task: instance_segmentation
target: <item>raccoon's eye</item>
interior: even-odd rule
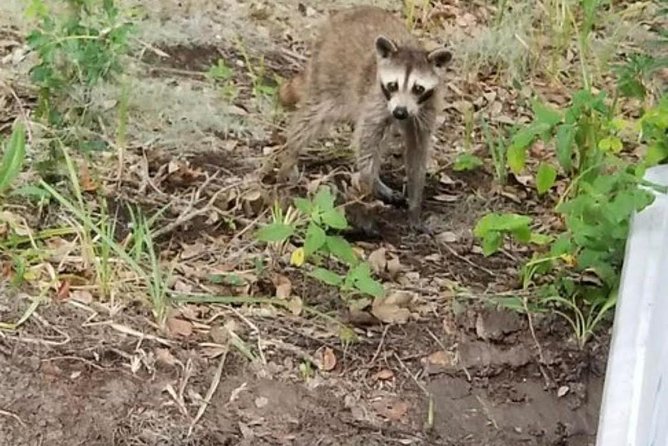
[[[388,91],[392,92],[396,92],[398,89],[398,83],[394,81],[387,83],[387,87]]]
[[[412,88],[413,93],[418,96],[424,93],[425,92],[425,88],[421,85],[415,84]]]

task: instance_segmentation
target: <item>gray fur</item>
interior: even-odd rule
[[[306,78],[302,103],[292,117],[287,134],[287,141],[279,173],[280,178],[286,178],[295,167],[300,152],[333,122],[348,121],[355,124],[351,145],[357,154],[357,164],[364,193],[373,193],[385,201],[396,202],[403,197],[382,182],[378,176],[384,153],[384,141],[393,124],[397,124],[403,135],[405,143],[404,155],[407,177],[407,193],[409,213],[412,223],[419,222],[426,171],[426,165],[436,113],[440,110],[439,77],[441,68],[451,60],[451,54],[443,47],[428,53],[407,30],[403,22],[387,11],[376,7],[364,6],[351,8],[331,14],[313,45],[312,57],[304,73]],[[384,88],[388,80],[396,79],[391,92]],[[397,108],[405,109],[406,119],[398,119]],[[425,87],[432,91],[422,97],[416,93]]]

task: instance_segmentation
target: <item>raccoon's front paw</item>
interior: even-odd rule
[[[407,207],[407,202],[406,197],[401,193],[391,188],[379,179],[376,179],[374,186],[374,192],[377,197],[386,204],[387,204],[399,207]]]

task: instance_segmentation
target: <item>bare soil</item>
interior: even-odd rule
[[[609,338],[604,332],[581,350],[571,342],[572,329],[556,316],[527,317],[497,308],[487,295],[515,288],[520,251],[485,258],[474,246],[470,231],[478,217],[498,209],[539,213],[530,190],[514,183],[501,194],[490,172],[463,173],[452,171],[448,149],[462,140],[462,116],[448,108],[437,150],[446,161],[428,183],[425,216],[438,234],[451,233],[449,242],[409,233],[402,210],[382,206],[372,215],[379,235],[360,244],[368,252],[385,246],[402,264],[402,279],[384,277],[422,295],[424,308],[407,324],[387,326],[354,318],[335,292],[285,267],[293,289],[305,303],[354,326],[361,342],[346,347],[321,321],[265,308],[196,304],[180,307],[175,320],[188,323],[165,332],[156,328],[149,310],[130,296],[114,307],[107,302],[79,302],[75,299],[49,300],[17,332],[0,332],[0,445],[138,445],[453,445],[507,446],[512,445],[594,445]],[[151,146],[137,143],[127,156],[145,160],[145,173],[166,196],[188,195],[206,182],[204,174],[220,173],[203,194],[208,198],[240,177],[247,181],[259,169],[265,147],[277,145],[281,132],[267,126],[265,135],[235,135],[238,144],[230,150],[231,133],[206,130],[208,147],[175,152],[166,139]],[[211,264],[227,266],[229,246],[237,241],[233,228],[205,214],[158,239],[164,257],[183,256],[194,249]],[[238,50],[226,44],[207,43],[199,45],[162,45],[159,50],[173,56],[166,61],[154,54],[144,58],[152,77],[178,84],[203,81],[203,74],[220,56],[238,62]],[[302,192],[337,166],[351,170],[350,159],[306,154],[303,160],[304,179],[295,190],[283,190],[277,185],[262,185],[262,198],[244,201],[249,186],[234,198],[215,201],[218,211],[243,228],[272,203],[272,198]],[[108,194],[117,221],[117,239],[125,237],[130,216],[122,210],[127,201],[157,211],[162,195],[137,194],[130,171],[122,192]],[[0,295],[0,316],[3,321],[18,320],[34,297],[6,287]],[[222,328],[233,322],[239,336],[261,354],[253,363],[237,350],[220,349],[226,340]],[[460,94],[470,98],[496,90],[510,102],[514,100],[504,87],[455,81]],[[289,74],[295,67],[275,52],[266,52],[270,72]],[[251,285],[250,295],[274,295],[275,286],[268,277],[260,277]],[[388,167],[385,173],[390,184],[400,185],[401,171]],[[170,224],[185,205],[169,209],[162,224]],[[247,89],[234,104],[250,111]],[[188,163],[175,174],[165,174],[169,163]],[[309,373],[308,361],[331,365]],[[180,275],[200,267],[185,260]],[[249,77],[240,74],[236,85],[249,87]],[[456,291],[458,285],[470,290],[463,299]],[[233,200],[243,201],[242,211],[232,207]]]

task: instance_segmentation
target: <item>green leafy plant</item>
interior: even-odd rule
[[[502,134],[493,134],[492,130],[486,120],[481,120],[481,125],[485,142],[493,164],[495,179],[502,185],[506,184],[507,180],[506,154],[508,143]]]
[[[497,252],[501,247],[505,236],[509,235],[519,242],[526,244],[532,243],[541,245],[549,242],[549,237],[544,236],[531,230],[532,219],[530,217],[511,213],[500,214],[496,213],[491,213],[481,218],[477,223],[473,231],[474,235],[482,240],[483,253],[487,256]]]
[[[490,255],[499,250],[505,233],[524,243],[538,241],[537,245],[548,245],[547,249],[539,247],[521,269],[524,289],[539,287],[539,307],[552,310],[566,318],[572,326],[580,345],[584,344],[607,313],[615,304],[631,216],[653,202],[656,190],[664,190],[643,180],[645,168],[668,158],[668,102],[665,97],[654,107],[646,111],[636,126],[615,116],[614,103],[609,106],[604,93],[595,94],[583,89],[573,96],[571,105],[564,110],[556,110],[537,101],[533,102],[534,120],[512,136],[508,154],[508,165],[516,174],[526,169],[528,149],[537,139],[543,141],[545,147],[553,147],[556,164],[544,159],[538,163],[535,179],[538,195],[546,194],[557,180],[559,168],[569,183],[553,210],[564,226],[558,233],[549,235],[530,232],[530,217],[513,214],[493,214],[483,217],[476,226],[473,234],[481,240],[484,254]],[[621,157],[626,142],[624,131],[634,127],[642,130],[639,138],[647,150],[640,163]]]
[[[348,229],[348,223],[341,208],[335,206],[334,198],[328,186],[321,186],[312,199],[298,197],[294,199],[294,205],[301,215],[288,222],[281,212],[275,209],[273,222],[259,229],[256,234],[257,239],[265,242],[284,243],[294,237],[302,241],[303,245],[292,252],[291,261],[295,266],[302,266],[307,260],[313,262],[313,267],[307,274],[326,284],[337,287],[345,294],[361,293],[375,297],[383,296],[383,286],[373,278],[368,263],[361,261],[349,243],[342,236],[333,234],[334,231]],[[346,267],[348,272],[340,274],[322,265],[326,258],[333,258]]]
[[[468,153],[463,153],[458,155],[455,161],[453,166],[453,170],[458,171],[468,171],[473,170],[483,165],[483,161],[478,156]]]
[[[28,44],[37,56],[37,62],[30,70],[31,79],[39,90],[36,117],[48,125],[65,143],[84,151],[106,149],[106,141],[94,135],[101,118],[93,113],[89,107],[92,89],[102,82],[114,80],[123,70],[122,57],[129,52],[129,39],[134,27],[121,13],[114,0],[66,0],[67,8],[65,13],[52,12],[45,0],[32,0],[26,13],[37,18],[37,26],[27,37]],[[53,145],[50,152],[52,162],[59,150]]]
[[[26,155],[26,130],[23,123],[17,122],[14,127],[11,135],[8,141],[2,144],[3,154],[0,163],[0,194],[9,188],[21,171]]]
[[[228,65],[224,59],[218,59],[216,65],[211,66],[207,73],[208,78],[221,85],[223,95],[227,100],[231,101],[235,100],[238,95],[238,90],[233,80],[234,72],[232,68]]]

